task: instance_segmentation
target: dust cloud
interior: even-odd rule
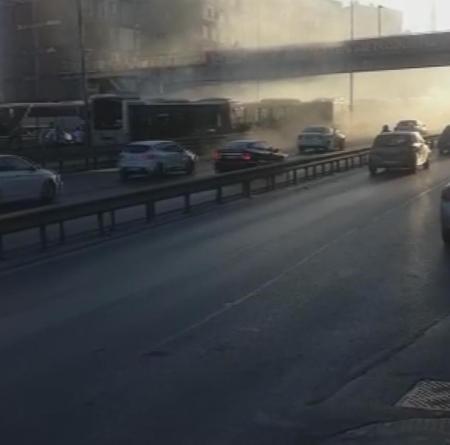
[[[376,135],[385,123],[392,127],[401,119],[418,119],[423,121],[432,133],[439,133],[450,121],[450,68],[435,68],[431,69],[421,69],[355,74],[355,97],[354,112],[350,115],[348,101],[350,84],[348,75],[321,76],[312,78],[293,79],[280,81],[233,84],[215,84],[178,93],[176,97],[192,100],[211,97],[227,97],[243,103],[258,101],[264,99],[298,99],[302,101],[310,101],[318,99],[332,99],[343,103],[335,117],[335,124],[347,133],[350,139],[359,140],[369,140]],[[291,146],[303,125],[290,122],[277,131],[258,129],[253,134],[278,146]]]

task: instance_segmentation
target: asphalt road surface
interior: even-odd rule
[[[232,204],[213,211],[0,275],[0,443],[11,445],[36,444],[92,445],[135,444],[317,444],[339,439],[339,434],[366,424],[401,417],[426,417],[394,406],[415,381],[436,376],[450,381],[450,371],[442,354],[448,354],[448,342],[434,341],[425,347],[435,355],[434,368],[422,363],[425,354],[407,353],[439,326],[443,329],[450,310],[450,256],[440,241],[438,211],[440,189],[450,175],[450,160],[442,160],[416,175],[383,174],[372,180],[364,169]],[[401,353],[413,360],[412,375],[393,368]]]

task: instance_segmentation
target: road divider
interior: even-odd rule
[[[193,196],[207,192],[211,193],[210,201],[219,204],[224,203],[230,196],[224,192],[231,187],[237,188],[239,197],[250,198],[255,193],[274,190],[279,187],[299,184],[301,182],[367,165],[369,149],[365,148],[346,152],[327,154],[308,160],[303,159],[289,160],[264,166],[196,179],[189,179],[171,184],[164,184],[105,198],[95,199],[79,203],[55,205],[11,213],[0,217],[0,259],[6,259],[5,238],[9,235],[36,229],[41,251],[46,251],[51,241],[63,244],[67,242],[66,226],[67,222],[88,217],[95,217],[98,235],[103,236],[116,230],[116,212],[133,207],[142,206],[144,220],[150,224],[157,215],[156,203],[181,198],[178,210],[186,214],[191,212],[193,205]],[[51,225],[57,227],[57,240],[49,240],[48,229]],[[236,196],[235,189],[232,197]]]

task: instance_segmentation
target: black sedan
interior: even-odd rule
[[[214,155],[215,167],[216,172],[219,173],[264,165],[285,160],[288,157],[278,149],[272,147],[266,142],[258,140],[237,140],[229,143],[223,148],[216,151]]]

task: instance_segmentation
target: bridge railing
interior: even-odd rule
[[[116,196],[92,200],[80,203],[55,205],[0,216],[0,259],[5,257],[4,241],[6,236],[36,228],[41,249],[46,250],[49,245],[48,227],[56,225],[58,234],[56,242],[63,245],[66,241],[66,232],[65,223],[71,221],[88,217],[95,217],[98,234],[102,236],[116,229],[116,211],[142,205],[145,221],[150,224],[156,216],[156,203],[182,197],[182,204],[178,210],[188,214],[192,209],[192,197],[198,193],[213,192],[211,201],[220,204],[230,197],[223,192],[227,187],[238,186],[239,197],[250,198],[254,192],[270,191],[275,189],[281,184],[276,180],[283,176],[282,184],[287,185],[297,184],[301,181],[312,179],[320,175],[327,175],[363,166],[367,163],[369,149],[361,149],[356,151],[325,155],[311,162],[303,160],[292,160],[255,168],[197,179],[191,179],[167,185],[163,185],[126,193]]]

